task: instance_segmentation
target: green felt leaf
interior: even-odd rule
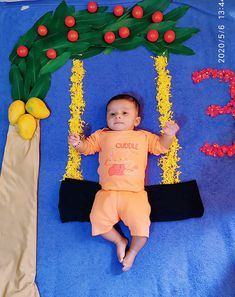
[[[179,7],[175,9],[174,9],[166,14],[164,16],[164,20],[167,20],[176,21],[181,18],[181,17],[185,15],[185,14],[188,10],[190,7],[186,5],[184,5]]]
[[[106,48],[103,52],[103,53],[108,55],[109,54],[115,49],[113,48]]]
[[[192,36],[200,31],[199,29],[195,28],[175,28],[174,30],[176,34],[176,38],[175,42],[178,43],[182,43],[182,42],[187,40],[192,37]]]
[[[19,64],[18,63],[20,59],[17,54],[16,52],[18,45],[19,44],[16,44],[13,49],[9,56],[9,61],[10,59],[11,63],[15,64]]]
[[[19,58],[16,51],[19,46],[22,45],[26,46],[30,51],[30,49],[33,43],[37,37],[37,33],[36,33],[34,28],[31,28],[27,33],[20,37],[18,41],[10,55],[9,58],[12,63],[17,63],[18,60],[18,63],[21,58]]]
[[[36,43],[35,41],[34,46],[41,46],[43,48],[49,48],[48,44],[49,46],[49,43],[51,48],[52,43],[55,42],[62,40],[62,39],[67,40],[66,35],[66,30],[64,27],[63,31],[58,31],[51,33],[44,37],[40,39],[36,40]]]
[[[90,47],[90,43],[86,42],[79,42],[81,41],[74,43],[69,47],[69,52],[70,50],[71,55],[76,55],[82,53],[83,53]]]
[[[69,47],[69,46],[73,43],[68,41],[65,35],[61,35],[63,36],[57,34],[57,35],[51,37],[47,42],[43,42],[42,47],[43,45],[43,51],[46,51],[51,48],[56,49],[54,50],[61,49],[65,49]]]
[[[131,18],[133,18],[131,12],[134,6],[128,9],[126,8],[124,8],[124,14],[122,16],[118,17],[119,22],[120,21],[124,19]],[[116,18],[117,20],[117,17]]]
[[[26,66],[27,68],[27,72],[29,72],[31,78],[30,79],[31,83],[29,84],[32,86],[34,86],[35,83],[38,78],[39,73],[40,69],[40,60],[42,53],[41,49],[37,47],[35,47],[31,49],[27,58],[27,62]]]
[[[72,15],[72,17],[75,13],[75,7],[73,6],[69,6],[67,12],[67,16],[70,15]]]
[[[64,20],[66,16],[73,15],[74,17],[75,13],[75,8],[72,6],[68,6],[65,1],[62,1],[58,7],[56,9],[53,15],[53,18],[49,28],[51,32],[57,32],[65,29],[66,27],[64,23]]]
[[[105,24],[109,24],[116,21],[117,19],[112,13],[106,12],[97,12],[94,14],[92,14],[86,11],[82,14],[79,13],[82,11],[79,11],[76,15],[75,13],[76,23],[79,24],[85,24],[89,26],[97,27],[102,26]]]
[[[123,19],[112,24],[108,25],[104,28],[103,27],[103,32],[113,31],[117,31],[120,27],[126,26],[124,27],[129,27],[129,29],[130,29],[137,24],[138,20],[137,22],[136,19],[132,18],[133,19]]]
[[[33,85],[32,80],[31,72],[28,68],[28,70],[26,70],[26,73],[24,77],[24,83],[25,97],[27,98]],[[28,67],[30,67],[29,64]]]
[[[23,78],[17,65],[13,64],[12,63],[9,75],[9,77],[11,85],[11,93],[13,100],[17,100],[18,99],[26,101],[25,100],[25,96],[23,82]]]
[[[25,59],[21,59],[18,64],[19,69],[23,77],[24,77],[24,76],[26,72],[26,63]]]
[[[50,88],[51,84],[51,75],[52,74],[48,73],[39,77],[39,78],[36,82],[34,86],[27,97],[27,99],[28,99],[32,97],[36,97],[42,99],[44,99],[46,96]]]
[[[55,21],[59,20],[59,21],[63,20],[66,15],[67,15],[68,7],[65,1],[63,0],[56,9],[53,15],[53,21]]]
[[[144,40],[143,37],[137,36],[133,37],[135,38],[131,38],[127,40],[125,40],[121,39],[117,41],[113,44],[113,46],[120,50],[131,50],[137,47],[142,44],[143,44]]]
[[[154,29],[160,32],[164,32],[168,30],[173,29],[175,25],[175,22],[171,21],[164,21],[160,23],[152,23],[142,32],[146,33],[150,30]]]
[[[146,40],[144,43],[144,46],[153,53],[157,56],[162,55],[165,50],[164,48],[156,43],[151,43]]]
[[[98,7],[98,8],[97,12],[100,13],[105,12],[108,8],[108,6],[102,6]]]
[[[47,64],[48,62],[48,58],[44,52],[44,55],[41,56],[40,63],[40,68],[41,68]]]
[[[181,44],[177,44],[173,43],[171,44],[167,44],[166,43],[165,48],[169,50],[169,52],[176,54],[189,55],[193,55],[195,54],[193,50]]]
[[[149,26],[149,22],[143,21],[139,21],[141,22],[136,22],[135,25],[134,25],[130,28],[131,36],[140,35],[144,34],[146,32],[146,28]]]
[[[38,35],[37,34],[34,29],[35,28],[31,28],[27,33],[20,37],[19,42],[18,40],[18,45],[24,45],[29,48],[32,46],[33,42]]]
[[[66,52],[62,54],[55,59],[49,61],[46,65],[42,67],[39,74],[40,74],[40,76],[47,73],[52,73],[57,70],[61,67],[69,60],[71,54],[70,52]]]
[[[137,5],[141,6],[143,8],[144,12],[144,17],[148,16],[154,12],[160,10],[158,11],[163,11],[170,5],[171,1],[172,0],[144,0],[142,1],[137,3]]]
[[[80,55],[73,55],[72,58],[84,59],[95,56],[103,52],[105,48],[103,47],[95,47],[91,46],[93,47],[88,48],[85,52]]]
[[[104,33],[101,31],[89,31],[91,32],[83,33],[81,34],[79,38],[79,41],[84,42],[88,42],[92,45],[96,45],[96,44],[100,45],[100,44],[104,45],[103,37]]]
[[[67,32],[65,33],[57,34],[50,37],[46,42],[42,42],[43,51],[47,51],[48,49],[52,48],[56,50],[60,49],[66,51],[66,50],[74,47],[74,44],[76,47],[76,44],[80,44],[79,46],[85,45],[83,46],[86,47],[87,43],[87,42],[85,43],[81,41],[81,36],[84,34],[79,32],[78,31],[79,37],[78,41],[74,42],[71,42],[67,40]],[[92,33],[88,33],[89,37],[88,39],[96,38],[95,37],[95,33],[91,34]]]
[[[47,26],[51,23],[52,19],[52,15],[53,13],[54,12],[50,11],[46,13],[41,17],[37,20],[33,27],[34,27],[36,30],[39,25],[43,25]]]

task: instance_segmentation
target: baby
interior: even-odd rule
[[[141,120],[139,102],[133,96],[126,94],[121,94],[111,98],[106,106],[107,120],[107,128],[98,130],[84,140],[77,134],[70,134],[68,141],[79,153],[86,155],[93,154],[99,151],[99,182],[102,188],[96,195],[90,215],[92,227],[92,235],[102,235],[103,238],[114,243],[116,247],[118,260],[122,263],[122,271],[128,271],[132,266],[136,256],[145,244],[149,236],[150,218],[150,207],[146,191],[144,189],[145,169],[146,171],[148,152],[157,155],[167,152],[171,144],[175,135],[179,129],[177,123],[167,123],[163,129],[164,133],[160,136],[154,134],[144,130],[136,130]],[[129,250],[125,252],[129,241],[119,233],[113,226],[120,220],[129,228],[132,238]]]

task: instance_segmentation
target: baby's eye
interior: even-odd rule
[[[127,115],[129,113],[127,112],[123,112],[123,115]]]
[[[115,116],[115,113],[110,113],[111,116]]]

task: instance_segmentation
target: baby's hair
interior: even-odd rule
[[[106,105],[106,112],[108,108],[108,106],[112,101],[119,100],[127,100],[134,103],[135,106],[137,110],[138,114],[139,117],[140,113],[140,104],[138,100],[132,95],[126,94],[119,94],[115,96],[114,96],[110,99]]]

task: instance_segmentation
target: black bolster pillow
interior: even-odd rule
[[[204,212],[203,204],[200,195],[196,180],[192,180],[190,181],[182,182],[174,184],[167,184],[151,185],[145,186],[146,192],[147,190],[149,202],[151,206],[151,213],[150,218],[152,222],[161,221],[173,221],[191,218],[202,217]],[[101,189],[99,183],[85,180],[79,180],[67,178],[61,182],[59,194],[59,208],[60,218],[62,222],[76,221],[83,222],[90,222],[89,216],[93,203],[97,191]]]

